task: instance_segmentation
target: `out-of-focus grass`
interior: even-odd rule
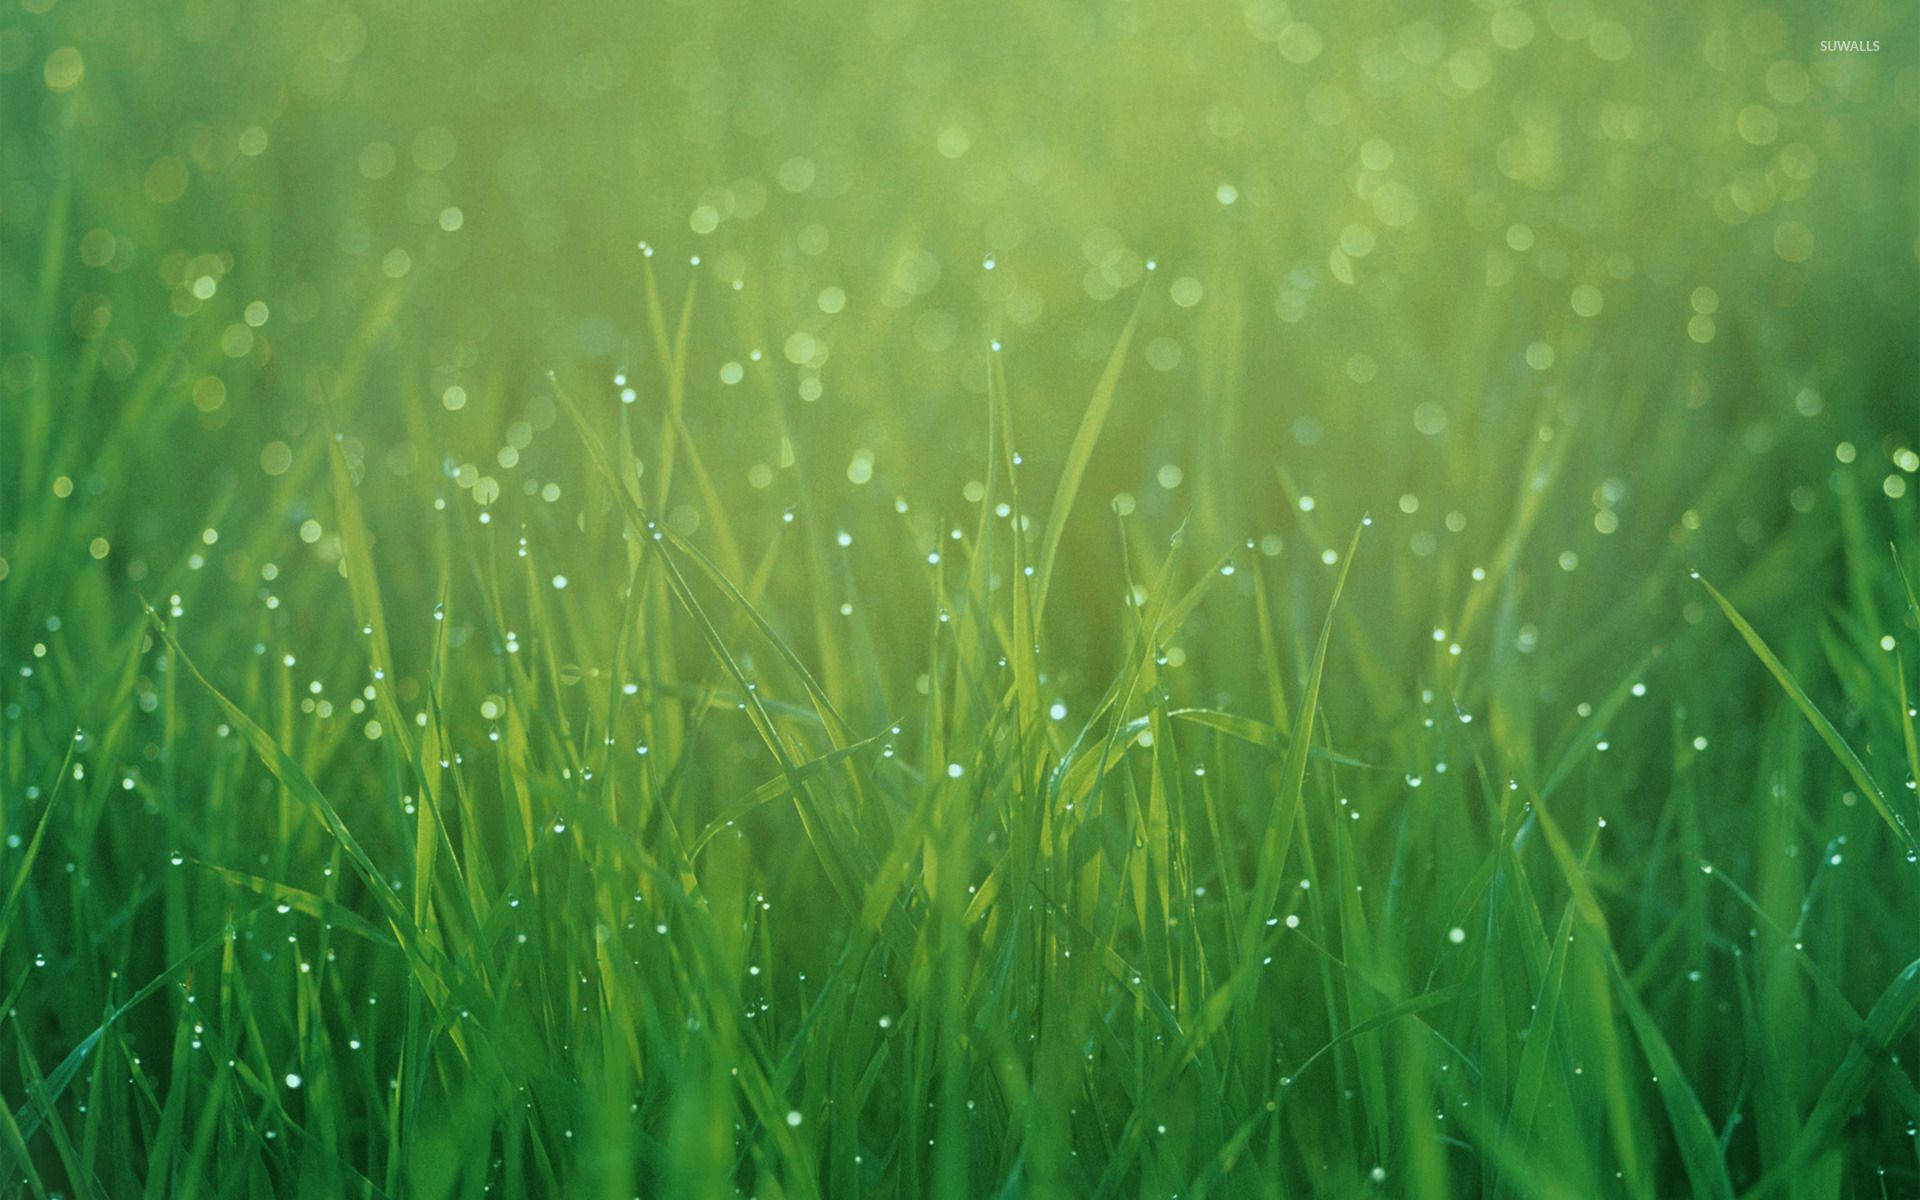
[[[1920,657],[1914,17],[1910,9],[1487,3],[1419,15],[1379,5],[570,5],[23,1],[0,17],[0,1191],[37,1196],[1892,1196],[1920,1192],[1915,657]]]

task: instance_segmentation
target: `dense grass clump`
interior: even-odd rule
[[[1920,1194],[1920,745],[1920,409],[1913,11],[1486,1],[1427,16],[1366,2],[1314,14],[1284,3],[706,6],[23,1],[0,30],[0,1194],[40,1197],[1888,1197]]]

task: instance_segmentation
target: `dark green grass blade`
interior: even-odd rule
[[[1846,1123],[1859,1108],[1880,1073],[1894,1064],[1898,1047],[1920,1016],[1920,959],[1909,964],[1887,987],[1855,1036],[1843,1062],[1823,1088],[1786,1160],[1745,1194],[1745,1200],[1757,1200],[1786,1186],[1828,1151]]]
[[[1617,957],[1599,900],[1586,874],[1558,826],[1537,796],[1533,810],[1553,855],[1573,895],[1573,903],[1593,935],[1602,939],[1601,951],[1619,997],[1665,1105],[1684,1169],[1696,1200],[1730,1200],[1735,1195],[1718,1138],[1667,1039],[1640,998]]]
[[[1906,849],[1913,852],[1920,845],[1894,810],[1862,761],[1755,630],[1711,583],[1702,578],[1701,582],[1726,616],[1805,718]]]
[[[187,954],[150,980],[109,1013],[97,1027],[77,1044],[47,1076],[44,1084],[43,1099],[47,1107],[55,1104],[103,1037],[129,1012],[169,983],[179,978],[203,957],[228,943],[232,932],[253,919],[262,909],[257,909],[234,922],[229,928],[203,941]],[[17,1117],[22,1140],[30,1139],[40,1127],[45,1114],[37,1106],[29,1105]]]

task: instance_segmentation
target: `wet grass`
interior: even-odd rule
[[[948,14],[861,13],[832,40],[804,11],[604,13],[590,33],[510,16],[447,30],[394,11],[121,10],[31,3],[0,26],[9,174],[0,184],[0,1192],[37,1197],[1076,1196],[1892,1197],[1920,1192],[1920,819],[1915,703],[1920,605],[1911,66],[1821,53],[1798,15],[1721,5],[1682,16],[1514,6],[1437,24],[1362,6],[1311,30],[1276,8],[1023,12],[991,30]]]

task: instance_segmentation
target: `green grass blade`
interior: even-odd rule
[[[1148,292],[1144,287],[1134,312],[1120,333],[1079,425],[1064,465],[1042,539],[1034,591],[1034,609],[1037,624],[1043,624],[1057,557],[1067,522],[1095,447],[1110,411]]]
[[[1908,851],[1920,848],[1920,844],[1895,812],[1863,763],[1839,732],[1814,703],[1761,637],[1722,594],[1704,579],[1700,581],[1754,653],[1765,666],[1882,818]]]

